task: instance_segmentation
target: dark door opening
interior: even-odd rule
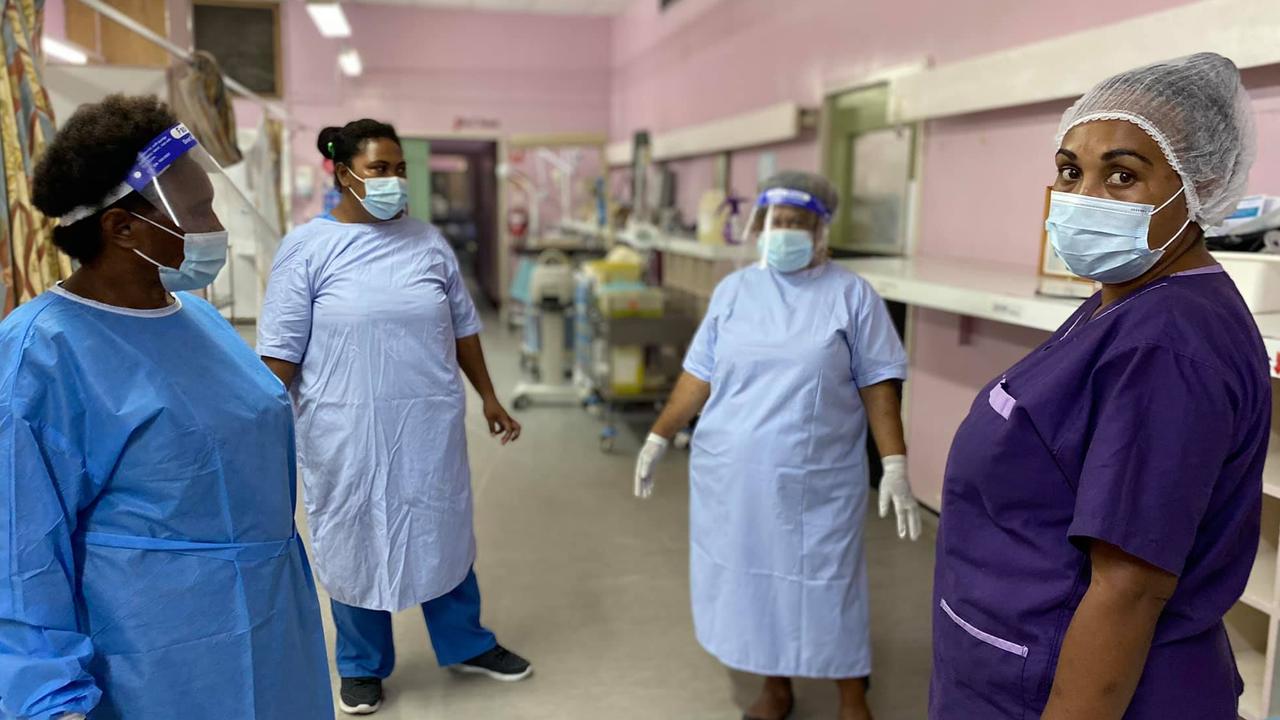
[[[410,172],[411,196],[428,205],[425,213],[413,213],[437,226],[453,248],[476,302],[496,307],[501,296],[499,272],[499,245],[497,163],[497,145],[495,141],[452,139],[428,139],[423,142],[429,150],[410,160],[427,163],[427,173]],[[415,181],[415,175],[427,181],[425,188]]]

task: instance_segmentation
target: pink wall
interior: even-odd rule
[[[491,135],[599,131],[608,127],[609,105],[610,19],[442,10],[348,3],[343,5],[354,32],[349,42],[322,39],[299,0],[285,0],[284,9],[285,101],[293,117],[295,163],[320,162],[314,139],[321,128],[368,116],[393,123],[403,135],[424,137],[451,135],[457,117],[493,119],[499,126]],[[352,79],[340,75],[335,58],[345,45],[357,47],[363,59],[364,76]],[[304,217],[318,206],[318,197],[311,203],[297,205],[295,216]]]
[[[880,68],[927,59],[940,63],[1011,47],[1184,4],[1185,0],[1084,0],[1074,3],[985,0],[947,3],[934,0],[901,0],[891,3],[857,3],[846,0],[684,0],[664,15],[651,0],[637,0],[613,25],[612,137],[622,139],[638,128],[661,131],[791,100],[817,107],[828,88]],[[1052,178],[1052,140],[1066,101],[929,122],[926,126],[918,254],[1001,262],[1033,271],[1038,258],[1044,187]],[[921,497],[935,506],[951,438],[979,387],[1041,341],[1043,332],[977,321],[963,337],[958,316],[942,312],[913,311],[909,440],[912,450],[913,481]],[[1262,151],[1252,178],[1252,189],[1280,194],[1280,67],[1248,72],[1245,79],[1255,99]],[[820,169],[820,151],[816,141],[789,144],[778,168]],[[732,173],[739,190],[754,181],[755,152],[735,154]]]
[[[790,99],[816,105],[829,85],[876,69],[930,57],[943,62],[1058,35],[1180,4],[1177,0],[1132,0],[1122,3],[1092,0],[1075,3],[1028,2],[1024,0],[853,2],[846,0],[682,0],[664,14],[651,0],[637,0],[613,24],[613,81],[611,130],[615,138],[627,137],[636,127],[659,131],[714,119]]]
[[[46,0],[44,11],[44,33],[48,36],[64,40],[66,36],[65,27],[65,5],[64,0]]]

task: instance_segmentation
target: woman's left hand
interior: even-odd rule
[[[911,490],[906,471],[906,457],[901,455],[882,458],[882,462],[884,471],[879,490],[879,514],[881,518],[887,517],[891,504],[896,514],[898,534],[901,539],[917,540],[921,533],[921,520],[919,506]]]
[[[501,436],[501,444],[505,445],[519,439],[522,429],[520,423],[510,416],[500,403],[495,399],[485,401],[483,411],[491,436],[496,437]]]

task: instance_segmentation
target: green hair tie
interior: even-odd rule
[[[331,141],[327,143],[327,148],[329,155],[330,159],[334,159],[334,143]]]

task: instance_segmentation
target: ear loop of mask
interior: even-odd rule
[[[139,214],[130,211],[131,215],[148,223],[176,237],[185,242],[185,236],[174,231]],[[163,269],[169,267],[156,261],[139,250],[134,247],[133,252],[145,260],[159,268]]]
[[[352,168],[346,167],[349,175],[354,178],[360,181],[363,185],[367,185],[367,180],[356,174]],[[357,201],[363,203],[363,199],[355,193],[352,186],[348,186],[347,189]]]
[[[1189,214],[1187,219],[1177,232],[1162,246],[1155,251],[1159,252],[1163,252],[1175,242],[1192,222],[1192,218]],[[1152,217],[1170,205],[1174,200],[1185,192],[1185,187],[1181,187],[1178,191],[1151,213]]]

